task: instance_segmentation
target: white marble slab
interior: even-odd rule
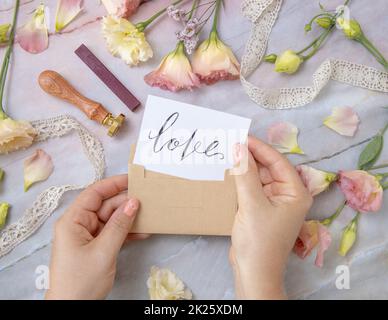
[[[380,107],[388,104],[387,95],[331,82],[314,102],[305,107],[290,111],[267,111],[254,104],[244,93],[238,81],[221,83],[195,91],[175,94],[148,87],[143,81],[143,76],[157,66],[162,56],[174,47],[175,41],[173,34],[178,29],[175,23],[164,18],[148,31],[148,38],[155,50],[155,57],[148,63],[132,69],[108,53],[101,35],[99,17],[104,14],[104,9],[97,1],[86,1],[86,11],[62,34],[50,35],[50,48],[40,55],[31,55],[22,51],[16,44],[7,91],[9,113],[14,117],[35,120],[67,113],[73,115],[103,142],[107,161],[106,176],[126,172],[130,145],[136,141],[143,112],[143,107],[132,114],[88,69],[73,52],[81,43],[85,43],[123,82],[144,103],[149,93],[189,103],[208,106],[252,119],[251,133],[265,140],[266,127],[274,121],[289,120],[300,128],[300,144],[307,156],[289,156],[295,164],[327,157],[314,165],[318,168],[333,170],[354,168],[364,141],[375,134],[388,121],[388,112]],[[354,214],[348,209],[332,227],[335,238],[327,254],[324,269],[313,267],[313,257],[303,261],[291,255],[286,278],[286,285],[290,298],[318,298],[322,299],[361,298],[387,298],[387,249],[388,201],[386,196],[381,212],[362,216],[358,241],[346,260],[337,255],[338,239],[341,229]],[[147,299],[146,279],[151,265],[166,266],[175,271],[193,291],[195,298],[212,299],[234,298],[232,273],[228,263],[228,250],[230,242],[229,238],[181,236],[153,236],[150,240],[133,243],[123,249],[119,259],[117,281],[109,298],[126,299]],[[39,193],[49,186],[67,183],[85,183],[91,180],[93,173],[74,133],[66,137],[35,145],[32,149],[0,157],[0,165],[8,172],[0,197],[13,205],[9,223],[16,221]],[[76,196],[74,192],[66,195],[58,209],[34,235],[0,260],[0,299],[41,299],[45,293],[35,288],[35,268],[40,265],[48,265],[53,223]],[[130,123],[115,140],[107,137],[104,128],[87,120],[79,111],[45,94],[38,86],[37,77],[44,69],[53,69],[61,73],[91,98],[101,102],[114,113],[125,113]],[[345,40],[338,31],[315,58],[308,62],[297,76],[291,77],[275,74],[269,65],[261,66],[252,78],[255,83],[272,87],[307,84],[314,69],[329,55],[380,67],[358,44]],[[317,31],[305,37],[303,27],[307,19],[318,10],[318,1],[306,1],[286,0],[271,36],[269,52],[278,52],[291,47],[302,47]],[[386,1],[377,0],[365,7],[364,1],[352,1],[351,13],[361,22],[366,34],[388,56],[387,28],[386,16],[388,12]],[[35,186],[27,194],[22,191],[22,160],[36,147],[42,147],[53,156],[56,170],[48,181]],[[240,0],[226,0],[226,10],[222,13],[220,35],[241,58],[251,25],[239,13]],[[355,138],[342,137],[322,126],[322,119],[330,113],[333,106],[354,106],[362,121]],[[342,199],[335,189],[317,197],[309,217],[324,217],[330,215]],[[337,290],[335,286],[335,268],[340,264],[350,265],[351,274],[351,290]],[[144,5],[132,19],[139,22],[169,1],[155,0]],[[40,0],[22,1],[19,25],[23,23],[28,15],[38,4]],[[11,11],[1,7],[0,24],[10,20]],[[54,15],[56,1],[45,0]],[[342,2],[332,0],[322,2],[333,7]],[[380,156],[382,161],[388,158],[388,145]]]

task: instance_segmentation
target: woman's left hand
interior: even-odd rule
[[[131,239],[145,239],[147,235],[129,233],[140,205],[137,199],[129,198],[126,192],[127,186],[127,175],[119,175],[100,181],[92,185],[82,192],[61,218],[56,222],[50,268],[50,288],[46,294],[46,299],[102,299],[106,297],[113,287],[116,270],[116,263],[118,254],[125,241]]]

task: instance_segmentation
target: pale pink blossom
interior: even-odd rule
[[[324,125],[342,135],[347,136],[354,136],[355,132],[357,131],[360,120],[356,112],[350,107],[336,107],[332,109],[332,114],[323,121]]]
[[[312,167],[305,165],[300,165],[296,167],[296,169],[304,184],[309,191],[312,196],[315,196],[324,191],[329,187],[332,182],[336,180],[337,175],[333,173],[324,171],[318,170]]]
[[[240,65],[238,61],[230,48],[223,43],[218,37],[217,32],[212,31],[208,39],[203,42],[197,49],[194,54],[192,64],[194,73],[196,74],[202,83],[209,85],[221,80],[232,80],[239,79]]]
[[[303,259],[310,255],[313,250],[317,247],[317,253],[315,261],[315,265],[322,268],[324,260],[324,253],[329,247],[331,243],[331,236],[329,230],[322,224],[316,220],[311,220],[309,221],[305,221],[303,224],[298,237],[295,243],[293,250],[299,257]]]
[[[268,142],[270,144],[280,152],[285,153],[304,154],[304,153],[299,146],[297,139],[299,131],[297,127],[291,123],[287,122],[279,122],[275,123],[269,127],[267,132]]]
[[[54,168],[51,157],[42,149],[39,149],[35,151],[36,152],[24,161],[24,190],[27,191],[31,185],[37,182],[46,180],[52,173]]]
[[[189,61],[184,52],[184,47],[182,42],[179,42],[176,49],[164,57],[158,68],[145,76],[144,79],[147,84],[151,86],[159,87],[162,89],[175,92],[184,89],[192,90],[194,88],[199,87],[200,83],[197,77],[193,72]]]
[[[41,52],[47,49],[48,45],[48,31],[46,23],[45,14],[45,7],[42,3],[33,13],[31,19],[27,23],[17,30],[16,39],[22,48],[28,52],[36,54]]]
[[[58,2],[56,15],[56,19],[55,26],[56,32],[58,32],[65,28],[69,23],[77,17],[82,10],[82,6],[83,0],[59,0]]]
[[[341,190],[344,194],[348,205],[354,209],[361,212],[375,212],[381,209],[383,194],[383,188],[376,177],[362,170],[356,170],[352,171],[340,171],[338,183]]]
[[[127,18],[131,15],[135,13],[142,1],[143,0],[102,0],[103,3],[109,15],[110,15],[122,18]]]

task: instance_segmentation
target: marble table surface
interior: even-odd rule
[[[250,134],[266,139],[266,128],[275,121],[288,120],[300,128],[299,142],[307,155],[289,157],[293,163],[314,162],[315,167],[332,171],[355,168],[359,153],[365,144],[388,120],[388,111],[380,107],[388,104],[388,95],[334,82],[330,82],[313,102],[304,107],[287,111],[268,111],[255,104],[247,97],[238,81],[223,82],[191,92],[171,93],[146,86],[142,77],[157,65],[162,56],[175,46],[174,32],[179,28],[177,24],[165,18],[156,23],[146,34],[155,51],[153,60],[135,68],[130,68],[107,52],[101,33],[100,17],[106,13],[99,0],[87,0],[83,14],[60,34],[50,33],[49,49],[36,56],[23,51],[16,43],[7,90],[7,104],[10,114],[15,118],[32,120],[43,119],[63,114],[71,114],[103,142],[105,151],[107,176],[126,172],[130,145],[136,141],[143,113],[144,105],[132,114],[73,53],[81,43],[86,44],[143,103],[149,93],[248,117],[253,120]],[[388,249],[387,217],[388,200],[386,196],[381,212],[361,216],[357,243],[346,258],[339,257],[337,251],[341,230],[355,213],[346,209],[331,228],[334,237],[333,244],[326,254],[324,267],[320,269],[313,265],[313,255],[303,261],[291,254],[286,275],[286,286],[289,298],[296,299],[388,298]],[[196,299],[234,299],[232,272],[228,262],[229,238],[221,237],[155,235],[146,241],[131,243],[123,249],[119,257],[117,278],[109,299],[148,299],[146,282],[151,266],[167,267],[176,272],[193,292]],[[31,149],[0,157],[0,166],[6,170],[7,176],[1,190],[0,199],[9,202],[13,205],[8,223],[16,221],[31,204],[38,194],[51,185],[88,183],[93,178],[93,171],[82,151],[81,146],[75,133],[64,137],[33,145]],[[59,207],[37,232],[0,260],[0,299],[41,299],[45,292],[35,287],[36,267],[49,264],[53,224],[76,196],[76,191],[64,195]],[[128,124],[117,138],[112,139],[107,136],[104,128],[88,120],[76,109],[44,93],[37,84],[37,76],[45,69],[54,69],[73,82],[80,91],[109,107],[113,113],[126,113]],[[317,56],[306,64],[298,75],[291,77],[276,74],[264,66],[260,66],[250,80],[267,87],[308,85],[311,81],[311,74],[326,57],[333,56],[381,68],[358,44],[346,40],[337,31]],[[304,36],[303,25],[318,9],[318,1],[306,1],[286,0],[271,36],[268,52],[278,52],[289,47],[302,47],[307,40],[319,31],[314,30],[310,36]],[[363,1],[352,1],[351,12],[364,25],[364,30],[384,54],[388,55],[387,34],[380,31],[388,29],[387,14],[388,8],[385,0],[378,0],[363,8]],[[233,49],[240,59],[251,28],[250,23],[239,13],[240,0],[227,0],[221,18],[220,35]],[[56,169],[48,181],[38,184],[27,193],[22,190],[22,160],[38,147],[43,148],[52,155]],[[360,127],[354,138],[343,137],[322,126],[322,119],[328,115],[333,106],[353,106],[361,118]],[[315,199],[309,218],[322,218],[331,214],[341,201],[341,194],[334,188]],[[350,269],[350,290],[338,290],[335,285],[337,265],[347,265]],[[140,21],[169,1],[155,0],[144,4],[131,20]],[[23,23],[41,0],[23,0],[18,25]],[[10,22],[12,10],[2,3],[0,14],[0,23]],[[54,24],[55,0],[44,0],[50,10],[50,28]],[[341,1],[328,0],[321,2],[335,8]],[[388,159],[388,145],[381,154],[381,161]]]

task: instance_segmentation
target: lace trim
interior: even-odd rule
[[[265,54],[270,33],[275,22],[282,4],[282,0],[245,0],[242,5],[242,9],[243,15],[251,21],[254,25],[243,55],[241,65],[241,80],[244,90],[254,102],[265,108],[272,109],[285,109],[294,108],[306,105],[312,101],[328,83],[330,79],[334,80],[347,84],[371,90],[383,92],[388,92],[388,73],[371,67],[343,60],[335,59],[328,59],[324,61],[314,73],[312,77],[312,85],[307,87],[281,88],[270,89],[257,87],[246,79],[256,70]]]
[[[57,208],[60,200],[64,193],[68,191],[83,189],[88,185],[64,185],[62,186],[54,186],[47,189],[40,194],[29,209],[27,209],[22,217],[16,222],[3,229],[0,234],[0,258],[12,250],[19,244],[33,234]],[[95,170],[95,174],[92,183],[103,178],[105,167],[104,151],[101,142],[95,137],[77,121],[71,117],[65,115],[49,119],[32,122],[33,127],[38,131],[37,142],[44,141],[50,138],[59,137],[65,135],[74,130],[77,132],[82,144],[84,151]]]

